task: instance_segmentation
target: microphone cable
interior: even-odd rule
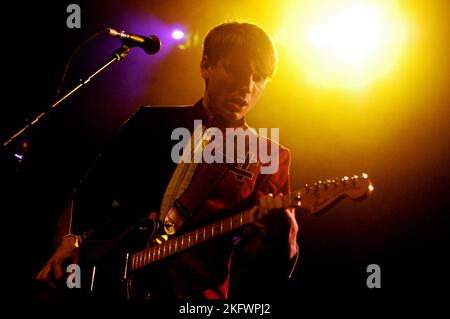
[[[104,29],[94,34],[86,40],[79,45],[72,53],[66,63],[64,69],[60,82],[60,83],[55,96],[55,100],[57,100],[59,96],[69,67],[71,63],[73,58],[81,48],[101,34],[104,33]]]

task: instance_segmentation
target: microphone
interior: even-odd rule
[[[110,28],[105,28],[105,32],[110,36],[120,39],[124,45],[132,47],[135,46],[142,48],[145,52],[151,55],[156,53],[160,50],[161,46],[161,42],[159,38],[153,35],[148,36],[148,37],[137,35],[123,31],[118,31],[114,29]]]

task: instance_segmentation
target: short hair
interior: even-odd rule
[[[215,66],[218,61],[223,58],[227,58],[234,55],[245,61],[245,59],[252,62],[257,72],[266,77],[271,77],[275,71],[277,64],[277,54],[275,46],[270,36],[261,28],[255,24],[239,22],[227,22],[215,27],[209,31],[204,40],[203,47],[203,56],[207,56],[211,65]]]

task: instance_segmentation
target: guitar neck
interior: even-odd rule
[[[374,188],[367,174],[363,174],[360,176],[345,177],[338,179],[320,181],[315,183],[311,186],[306,185],[297,191],[295,191],[283,197],[283,208],[294,207],[300,206],[313,214],[317,214],[344,197],[349,197],[354,200],[362,198],[372,192]],[[130,270],[134,271],[164,258],[170,256],[213,238],[229,232],[250,223],[254,221],[253,214],[253,208],[236,214],[199,229],[192,231],[171,239],[158,245],[151,246],[141,251],[131,254],[129,266]]]
[[[244,211],[206,226],[170,239],[169,240],[158,245],[153,245],[141,251],[131,254],[130,259],[130,266],[131,272],[151,264],[157,261],[180,252],[204,242],[208,240],[226,233],[230,232],[250,223],[254,220],[251,215],[251,210]]]

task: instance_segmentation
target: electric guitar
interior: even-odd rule
[[[89,294],[111,293],[112,287],[120,287],[119,292],[120,298],[131,298],[132,293],[130,287],[133,275],[141,270],[162,260],[217,237],[226,234],[243,227],[255,221],[255,213],[256,205],[254,207],[195,230],[190,231],[164,241],[155,240],[159,224],[151,220],[145,220],[135,225],[115,239],[104,243],[87,243],[87,247],[103,246],[100,250],[107,251],[94,257],[86,257],[90,266],[90,272],[84,284],[88,286]],[[373,185],[367,174],[357,176],[329,179],[317,182],[311,185],[306,185],[300,189],[284,196],[284,208],[299,207],[313,214],[323,213],[343,198],[348,197],[354,200],[359,200],[368,196],[374,189]],[[103,288],[98,288],[100,281]],[[104,246],[113,247],[105,249]],[[103,277],[99,281],[98,277]]]

